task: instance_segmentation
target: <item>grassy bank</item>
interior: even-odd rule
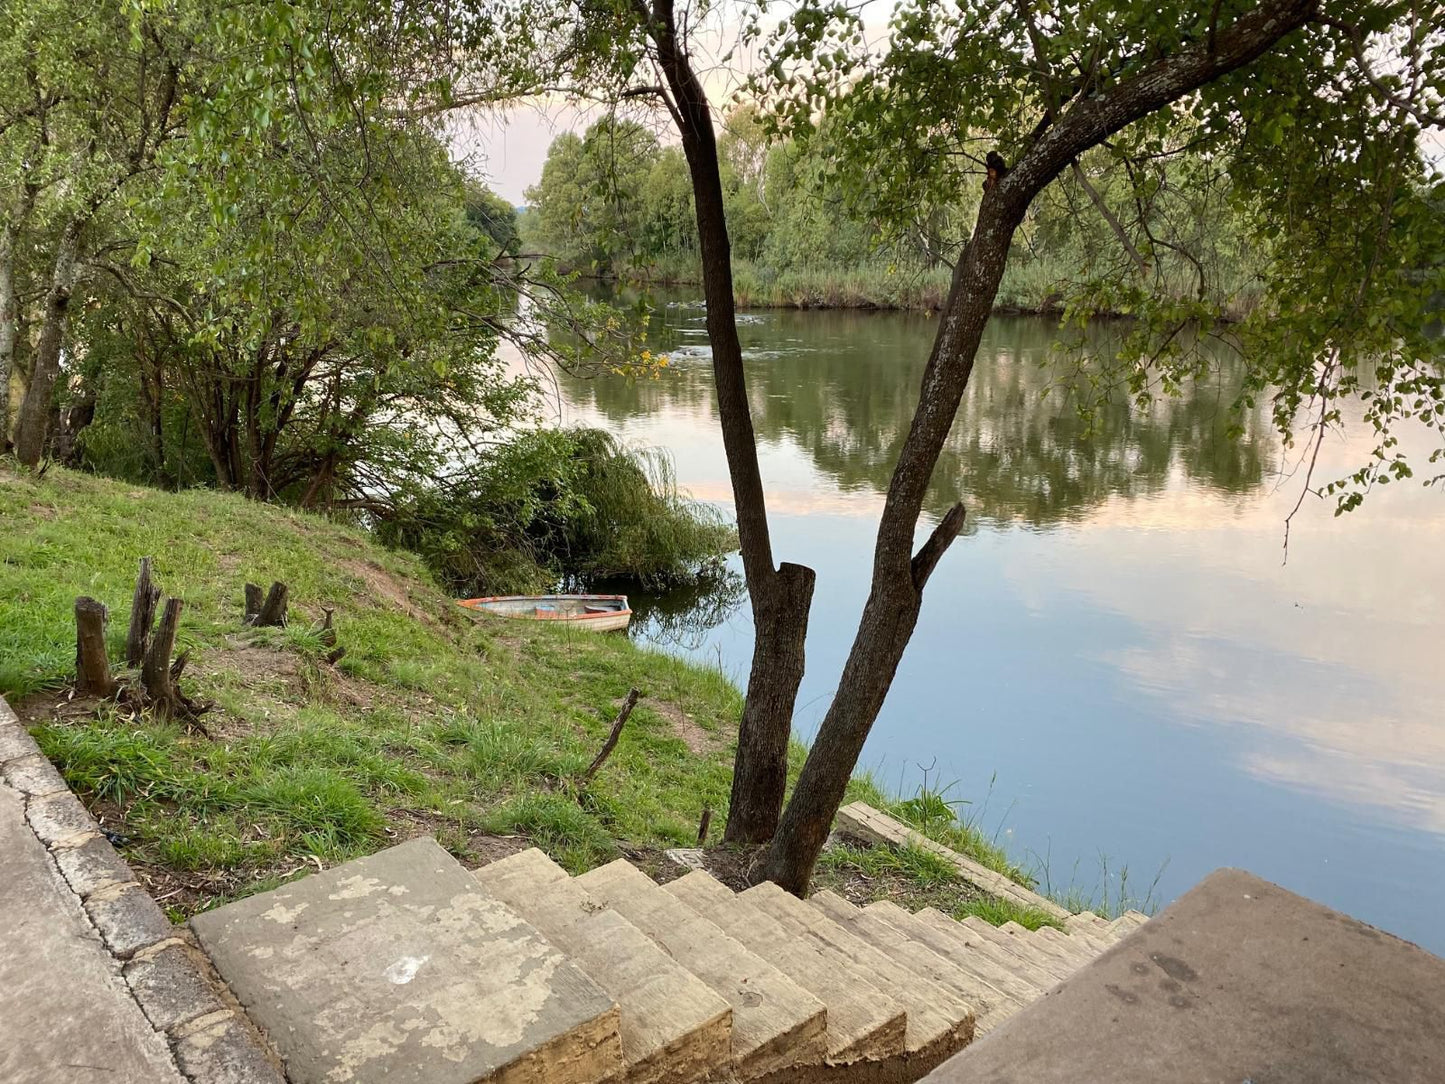
[[[157,897],[180,916],[427,832],[469,865],[535,843],[575,872],[625,854],[655,868],[662,848],[693,844],[704,805],[723,823],[741,694],[722,674],[610,637],[471,616],[453,605],[414,556],[381,548],[365,533],[321,518],[210,491],[162,492],[53,468],[40,479],[0,465],[0,688]],[[114,705],[69,698],[74,665],[73,602],[82,593],[109,605],[111,659],[121,656],[136,565],[152,555],[162,588],[186,601],[178,646],[192,653],[182,684],[188,696],[215,701],[202,732]],[[904,853],[891,859],[863,851],[830,854],[819,883],[881,884],[895,897],[917,890],[954,911],[1038,921],[1038,916],[997,915],[926,858]],[[286,630],[249,630],[241,624],[243,583],[287,582],[293,619]],[[606,736],[617,705],[632,685],[645,694],[614,754],[590,785],[577,782]],[[1010,870],[1007,856],[970,829],[935,821],[928,830],[995,868]],[[331,606],[345,657],[333,667],[311,626]],[[850,796],[909,813],[861,778]]]

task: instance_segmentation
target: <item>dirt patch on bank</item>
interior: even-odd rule
[[[721,743],[719,736],[698,724],[693,717],[671,702],[664,700],[648,700],[643,703],[666,721],[674,734],[686,745],[690,752],[696,755],[707,755],[714,751]]]
[[[342,567],[363,581],[367,593],[383,605],[389,603],[414,619],[435,630],[442,628],[443,622],[435,612],[414,602],[405,584],[375,562],[352,558],[339,562]]]

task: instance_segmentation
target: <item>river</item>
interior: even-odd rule
[[[889,790],[912,793],[925,776],[1052,888],[1167,903],[1218,866],[1240,866],[1440,952],[1445,936],[1445,493],[1410,483],[1377,490],[1360,510],[1337,519],[1327,503],[1307,498],[1293,522],[1285,561],[1284,523],[1302,487],[1299,449],[1284,450],[1261,411],[1245,414],[1241,438],[1227,436],[1241,365],[1226,354],[1187,394],[1141,409],[1115,396],[1082,422],[1051,348],[1059,332],[1043,319],[997,317],[990,325],[966,398],[926,503],[932,517],[962,498],[969,523],[929,583],[921,621],[862,758]],[[811,739],[827,706],[866,594],[875,524],[936,325],[925,315],[782,311],[745,314],[740,327],[777,558],[812,565],[818,577],[795,729]],[[685,491],[731,510],[701,307],[677,301],[657,311],[651,339],[670,359],[658,380],[560,378],[562,421],[606,427],[633,445],[666,449]],[[753,634],[747,607],[679,597],[638,600],[634,635],[746,678]],[[1369,446],[1359,426],[1323,444],[1316,480],[1358,465]]]

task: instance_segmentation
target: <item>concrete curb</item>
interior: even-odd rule
[[[39,747],[4,698],[0,696],[0,778],[22,798],[26,824],[45,848],[95,929],[99,939],[118,963],[130,993],[153,1028],[164,1038],[180,1073],[192,1084],[285,1084],[279,1063],[183,929],[173,926]]]

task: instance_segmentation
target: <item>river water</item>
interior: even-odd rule
[[[1284,561],[1284,520],[1300,496],[1299,450],[1284,450],[1260,412],[1245,415],[1241,439],[1227,437],[1241,367],[1227,355],[1185,395],[1141,410],[1116,397],[1094,411],[1091,427],[1080,418],[1055,350],[1056,327],[1037,318],[995,318],[926,505],[933,518],[962,498],[970,521],[930,582],[917,631],[862,758],[888,789],[911,793],[926,777],[1053,888],[1170,901],[1217,866],[1240,866],[1436,950],[1445,948],[1445,492],[1409,484],[1379,489],[1359,511],[1336,519],[1329,505],[1307,498],[1294,520]],[[931,318],[904,314],[777,311],[745,314],[741,330],[777,558],[812,565],[819,574],[795,728],[806,739],[816,731],[851,641],[866,592],[875,524],[936,325]],[[685,491],[732,511],[700,306],[676,302],[658,309],[652,338],[671,358],[659,380],[561,378],[562,420],[606,427],[633,445],[666,449]],[[634,635],[746,678],[753,634],[747,606],[679,596],[639,600]],[[1322,446],[1317,481],[1360,464],[1368,439],[1358,426]]]

